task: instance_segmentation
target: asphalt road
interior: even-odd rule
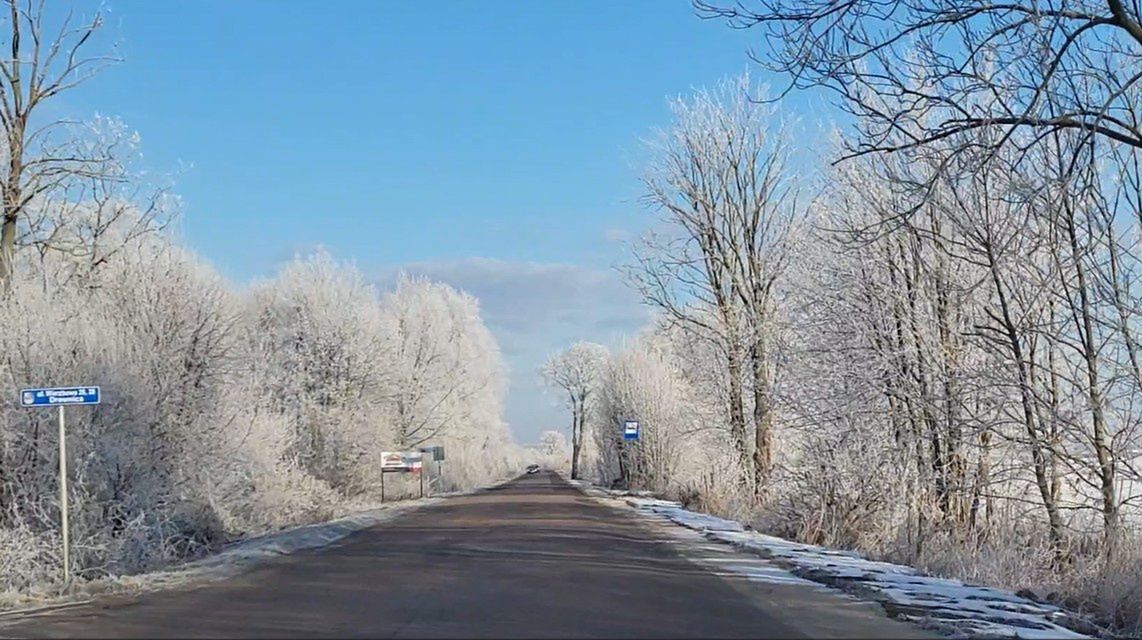
[[[275,559],[234,578],[187,588],[112,599],[31,617],[10,619],[0,625],[1,637],[529,637],[665,637],[923,637],[919,630],[881,616],[876,609],[807,586],[761,586],[720,574],[687,557],[685,547],[636,514],[599,503],[546,471],[483,492],[449,499],[353,535],[332,546]]]

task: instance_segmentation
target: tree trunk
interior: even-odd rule
[[[619,478],[623,488],[629,488],[631,475],[630,465],[628,455],[628,448],[620,433],[616,436],[617,455],[617,459],[619,467]]]
[[[750,354],[754,387],[754,441],[753,464],[755,497],[759,497],[765,480],[771,468],[773,455],[772,446],[772,438],[773,410],[769,384],[769,370],[764,343],[761,338],[756,338],[750,350]]]
[[[1099,466],[1104,530],[1108,550],[1113,548],[1118,526],[1118,507],[1115,480],[1115,464],[1110,445],[1100,385],[1098,356],[1093,327],[1093,322],[1085,266],[1075,227],[1074,214],[1068,205],[1066,213],[1065,225],[1076,278],[1079,297],[1078,318],[1081,322],[1080,330],[1087,377],[1087,392],[1092,422],[1092,440]]]
[[[17,217],[13,214],[4,215],[2,226],[0,226],[0,295],[5,295],[11,291],[15,268],[15,245]]]
[[[909,381],[915,379],[909,360],[904,328],[903,305],[893,299],[888,306],[891,314],[892,331],[889,338],[892,342],[890,356],[895,366],[896,387],[900,400],[904,407],[911,436],[911,451],[914,455],[916,474],[911,493],[911,503],[916,515],[916,533],[913,547],[914,559],[918,559],[923,551],[927,520],[926,513],[928,501],[926,463],[923,446],[924,440],[912,393],[905,386]],[[884,253],[892,292],[900,291],[899,279],[902,270],[892,244],[884,243]]]
[[[582,440],[583,405],[582,400],[575,398],[573,408],[572,443],[572,454],[571,479],[579,479],[579,463]]]
[[[1013,320],[1005,288],[999,275],[999,269],[992,246],[988,243],[986,250],[990,275],[997,294],[1004,330],[1011,356],[1015,363],[1020,392],[1024,423],[1029,439],[1036,482],[1043,504],[1048,516],[1049,534],[1057,561],[1061,562],[1066,558],[1063,542],[1061,517],[1055,497],[1052,492],[1048,475],[1048,460],[1044,453],[1041,433],[1036,425],[1033,392],[1031,388],[1026,360],[1018,331]]]
[[[947,255],[941,239],[942,233],[939,217],[933,214],[934,243],[937,257],[934,279],[937,327],[940,348],[938,353],[939,365],[936,372],[942,376],[945,441],[945,457],[947,473],[947,484],[951,497],[952,514],[958,526],[966,525],[974,498],[969,499],[967,488],[967,462],[964,450],[959,408],[961,400],[957,382],[959,378],[959,344],[957,343],[953,307],[949,294]]]
[[[942,518],[946,518],[949,511],[949,501],[946,451],[938,421],[933,411],[934,404],[929,383],[931,378],[921,330],[918,320],[921,314],[919,304],[921,271],[920,266],[922,261],[918,238],[913,234],[909,236],[910,261],[905,254],[905,247],[900,244],[901,262],[910,265],[911,269],[900,269],[908,303],[907,316],[912,346],[915,352],[915,366],[913,370],[913,376],[918,386],[920,401],[918,407],[922,421],[928,433],[932,469],[934,474],[936,493],[936,503],[940,508]]]
[[[973,489],[968,523],[969,529],[974,531],[977,527],[978,511],[984,506],[984,499],[983,492],[990,483],[990,448],[991,436],[990,431],[985,429],[979,433],[980,452]]]
[[[0,227],[0,295],[6,295],[11,291],[15,272],[15,244],[18,220],[22,212],[24,195],[22,185],[24,165],[23,157],[27,116],[20,107],[21,103],[20,90],[20,64],[13,64],[13,94],[16,116],[5,126],[8,149],[8,173],[3,188],[3,221]],[[13,60],[18,60],[18,30],[15,25],[11,25],[13,30]],[[16,21],[15,8],[12,4],[12,19]]]
[[[738,455],[740,465],[742,470],[749,470],[750,464],[746,446],[746,431],[742,382],[742,365],[738,349],[733,345],[729,345],[727,356],[727,367],[729,378],[729,413],[731,432],[734,447]]]

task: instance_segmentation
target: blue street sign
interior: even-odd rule
[[[624,440],[639,440],[639,423],[635,420],[625,420],[623,426],[623,434]]]
[[[32,407],[66,405],[91,405],[100,403],[100,387],[96,386],[77,387],[35,388],[20,390],[20,397],[21,405],[25,407]]]

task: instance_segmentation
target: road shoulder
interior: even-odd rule
[[[569,483],[590,499],[626,517],[636,518],[649,534],[669,544],[682,557],[705,570],[719,576],[735,590],[762,611],[785,622],[808,637],[845,639],[874,638],[896,639],[945,637],[911,623],[894,619],[877,603],[860,599],[839,590],[800,578],[771,562],[725,543],[708,540],[700,533],[665,520],[649,517],[629,506],[625,501],[597,488],[586,487],[580,483]]]
[[[471,489],[442,493],[432,497],[389,502],[375,507],[345,513],[329,521],[300,525],[260,535],[239,539],[204,557],[139,574],[116,576],[74,584],[69,592],[38,593],[5,606],[0,601],[0,628],[13,623],[66,610],[121,605],[144,595],[180,589],[191,589],[238,576],[281,557],[342,543],[355,534],[393,519],[436,504],[447,498],[474,494],[513,481],[514,477]]]

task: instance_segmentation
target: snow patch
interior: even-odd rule
[[[775,565],[758,561],[740,560],[735,560],[722,563],[709,558],[704,558],[703,561],[715,564],[721,569],[740,575],[752,582],[771,584],[787,584],[817,587],[818,588],[822,585],[799,577],[790,572]]]
[[[438,502],[445,498],[475,494],[511,481],[513,477],[503,477],[483,487],[439,493],[431,497],[378,504],[374,502],[360,502],[340,505],[338,512],[348,514],[329,521],[291,528],[255,537],[244,538],[224,546],[217,552],[206,557],[149,573],[110,577],[74,584],[71,593],[50,593],[42,590],[29,594],[0,593],[0,620],[92,603],[96,596],[176,588],[201,580],[219,580],[235,576],[264,561],[282,555],[332,544],[354,532],[379,524],[411,510]]]
[[[955,637],[992,638],[1089,638],[1071,628],[1097,633],[1098,629],[1088,621],[1055,606],[1032,601],[998,589],[966,584],[957,580],[927,576],[910,567],[866,559],[857,553],[794,542],[748,530],[740,523],[686,510],[679,503],[645,498],[626,498],[626,502],[640,512],[661,517],[701,533],[709,539],[730,544],[756,553],[778,566],[770,568],[761,565],[726,563],[726,568],[757,579],[779,579],[786,569],[793,579],[808,580],[879,602],[893,617],[908,620]]]
[[[275,557],[330,545],[356,532],[382,523],[410,510],[438,502],[441,498],[435,497],[400,502],[357,513],[330,521],[299,527],[239,541],[223,547],[220,551],[207,557],[160,572],[118,578],[118,582],[124,586],[139,588],[166,588],[200,580],[218,580],[232,577],[256,565]]]
[[[769,560],[736,552],[732,547],[716,541],[711,541],[689,529],[675,529],[668,532],[678,543],[685,546],[685,555],[701,564],[705,565],[718,575],[740,577],[752,582],[785,585],[798,585],[823,590],[828,589],[818,583],[798,577]]]

